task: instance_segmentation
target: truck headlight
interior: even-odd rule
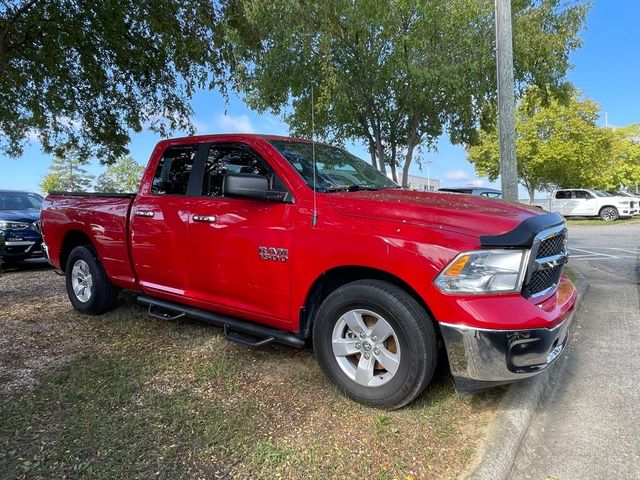
[[[30,223],[10,221],[4,221],[0,220],[0,230],[24,230],[30,227]]]
[[[528,255],[526,250],[511,250],[491,249],[466,252],[464,252],[455,257],[436,278],[434,283],[442,292],[458,294],[507,293],[521,290]]]

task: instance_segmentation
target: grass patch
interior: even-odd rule
[[[574,226],[606,226],[626,224],[640,224],[640,218],[634,217],[629,218],[620,219],[613,221],[605,221],[601,219],[597,218],[570,218],[566,220],[567,225]]]
[[[73,353],[64,363],[38,373],[36,387],[0,397],[0,478],[250,478],[254,479],[397,478],[453,478],[463,471],[473,454],[500,397],[500,390],[469,398],[458,398],[449,375],[439,374],[423,396],[402,411],[388,412],[368,408],[347,399],[324,379],[310,350],[271,346],[261,349],[248,349],[225,342],[218,329],[191,322],[162,322],[146,317],[143,310],[126,296],[117,310],[101,317],[85,317],[72,312],[66,302],[49,302],[48,317],[28,307],[40,301],[32,296],[21,304],[19,298],[12,298],[9,332],[34,322],[41,331],[47,321],[76,326],[59,333],[74,336]],[[29,338],[21,341],[29,348]]]

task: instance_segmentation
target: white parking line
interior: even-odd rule
[[[610,247],[606,247],[611,250],[621,251],[627,253],[637,254],[638,252],[638,251],[626,249],[620,248]]]
[[[582,249],[574,247],[570,247],[571,251],[575,250],[587,253],[592,255],[601,256],[612,258],[619,258],[616,256],[598,252],[594,252],[589,250]]]

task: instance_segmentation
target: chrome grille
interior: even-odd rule
[[[527,288],[531,296],[544,291],[556,285],[559,281],[563,266],[559,265],[550,269],[540,270],[533,272],[532,276]]]
[[[561,233],[545,239],[541,242],[536,255],[536,259],[539,259],[554,256],[562,253],[564,249],[565,235],[564,233]]]
[[[562,225],[548,230],[543,231],[537,235],[532,248],[532,253],[524,283],[523,290],[523,295],[527,297],[534,297],[552,290],[559,282],[564,266],[568,258],[568,254],[565,248],[566,230],[566,226]]]

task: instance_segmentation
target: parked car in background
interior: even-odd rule
[[[4,236],[5,244],[0,251],[4,264],[6,265],[34,257],[42,256],[42,237],[39,231],[39,220],[43,197],[35,193],[20,191],[0,190],[0,235]]]
[[[617,196],[626,197],[630,199],[635,202],[636,211],[635,215],[640,215],[640,195],[637,195],[630,192],[610,190],[606,192],[613,196]]]
[[[442,188],[438,189],[438,192],[467,194],[476,195],[482,196],[495,199],[501,199],[502,195],[501,191],[495,189],[479,187],[461,187],[459,188]]]
[[[551,197],[547,200],[536,202],[536,205],[552,212],[558,212],[564,216],[599,217],[606,221],[612,221],[634,215],[638,212],[639,205],[637,200],[625,196],[613,195],[599,190],[585,189],[560,189],[552,193]]]
[[[174,319],[189,316],[222,326],[227,339],[257,347],[274,341],[300,347],[310,340],[323,371],[344,393],[365,404],[394,409],[409,403],[430,383],[438,358],[438,345],[445,346],[457,388],[463,393],[536,375],[553,363],[564,350],[577,292],[563,270],[568,255],[565,246],[566,225],[561,215],[511,203],[472,196],[404,190],[362,160],[337,147],[298,139],[244,134],[197,136],[161,141],[153,151],[137,195],[49,194],[42,210],[42,229],[50,262],[66,275],[68,296],[75,309],[88,314],[100,314],[114,308],[118,288],[134,291],[156,319]]]

